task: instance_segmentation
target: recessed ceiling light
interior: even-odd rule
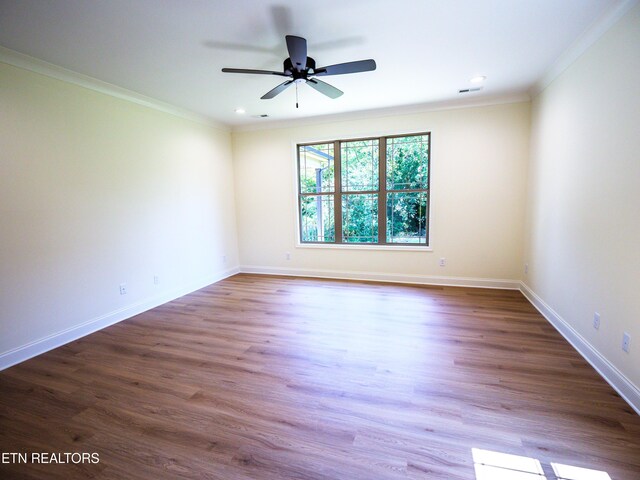
[[[470,82],[473,83],[481,83],[485,81],[487,77],[485,76],[476,76],[472,78],[471,78]]]
[[[246,113],[245,109],[241,108],[236,108],[235,111],[235,113],[239,114],[243,114]]]

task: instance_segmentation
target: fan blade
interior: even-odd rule
[[[288,80],[290,81],[286,81],[279,85],[274,88],[261,97],[261,99],[269,99],[273,98],[285,90],[289,85],[293,83],[293,80]]]
[[[295,36],[287,35],[286,40],[287,47],[292,64],[299,72],[306,68],[307,58],[307,42],[304,38]]]
[[[315,69],[314,76],[320,76],[337,75],[372,71],[376,69],[376,62],[372,59],[368,59],[366,60],[356,61],[322,67]]]
[[[255,74],[276,75],[281,76],[289,76],[282,72],[262,70],[244,69],[230,68],[223,68],[221,72],[228,73],[232,73]]]
[[[344,92],[331,85],[326,83],[319,80],[310,78],[306,81],[311,87],[323,94],[333,99],[340,97]]]

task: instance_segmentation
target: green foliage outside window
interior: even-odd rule
[[[335,161],[333,154],[334,143],[299,147],[301,242],[315,242],[336,243],[336,234],[342,243],[428,244],[429,181],[429,134],[339,142],[341,175],[335,193]],[[336,233],[336,215],[340,215],[341,231]],[[341,211],[335,211],[334,207],[337,200],[341,203]],[[385,179],[380,186],[380,171],[385,172]],[[383,139],[387,147],[380,150],[380,143]],[[379,212],[379,204],[387,207]],[[381,171],[380,161],[385,162]],[[304,157],[304,172],[301,164]],[[380,236],[386,229],[386,235]]]

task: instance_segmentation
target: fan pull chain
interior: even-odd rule
[[[296,92],[296,108],[299,108],[298,101],[298,82],[295,82]]]

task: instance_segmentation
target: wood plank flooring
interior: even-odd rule
[[[201,479],[266,480],[301,479],[334,480],[421,479],[476,480],[472,447],[539,459],[548,480],[554,479],[551,462],[608,472],[613,480],[640,480],[640,418],[516,291],[414,286],[246,275],[233,277],[6,370],[0,373],[0,452],[98,452],[99,464],[0,464],[1,479]],[[516,470],[504,470],[505,478],[521,478]]]

